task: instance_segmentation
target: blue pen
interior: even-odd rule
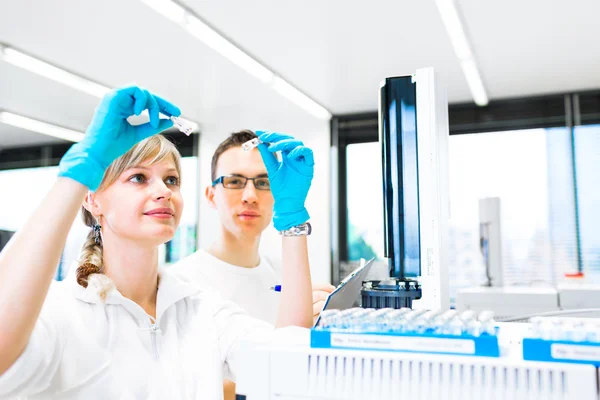
[[[275,285],[275,286],[270,288],[270,290],[277,292],[281,292],[282,287],[280,286],[282,285]]]

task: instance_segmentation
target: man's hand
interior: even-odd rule
[[[313,289],[313,325],[318,318],[328,296],[336,288],[329,284],[313,284],[312,291]]]
[[[263,143],[258,146],[260,152],[267,171],[271,187],[271,192],[275,201],[273,208],[273,225],[279,232],[307,222],[310,217],[304,205],[314,174],[314,162],[313,151],[304,145],[303,142],[288,135],[272,132],[256,131],[259,138]],[[281,152],[282,161],[277,161],[276,152]]]

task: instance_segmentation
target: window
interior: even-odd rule
[[[600,154],[600,125],[581,126],[575,129],[574,142],[578,207],[582,265],[587,282],[600,283],[600,180],[599,176]]]
[[[467,135],[450,136],[449,147],[450,220],[449,227],[449,269],[452,295],[458,288],[479,285],[485,282],[485,268],[479,246],[479,198],[500,197],[500,218],[502,245],[502,261],[505,285],[524,285],[557,283],[566,272],[577,272],[575,215],[571,161],[570,134],[567,128],[557,128]]]
[[[384,257],[383,193],[382,184],[382,167],[381,145],[377,142],[372,143],[365,143],[351,144],[346,147],[347,211],[347,223],[348,261],[354,261],[362,258],[369,259],[375,257],[380,259]]]
[[[566,272],[576,272],[578,268],[573,168],[570,130],[566,128],[552,128],[463,135],[452,135],[449,140],[450,219],[449,226],[449,266],[451,293],[452,299],[459,288],[480,285],[485,282],[485,268],[479,245],[479,198],[499,197],[501,204],[502,259],[505,285],[546,285],[560,282]],[[352,144],[346,145],[347,225],[348,261],[373,257],[383,258],[383,209],[381,179],[381,145],[377,142]],[[596,153],[587,155],[580,153],[578,169],[588,164],[587,174],[579,173],[580,191],[592,189],[593,169],[591,159],[597,155],[600,144],[593,145],[590,140],[598,140],[600,128],[595,129],[596,134],[580,138],[582,146],[595,149]],[[589,247],[587,263],[598,269],[600,261],[599,246],[595,237],[588,233]],[[600,215],[591,205],[600,203],[597,197],[590,197],[579,206],[586,206],[586,213],[591,213],[589,226],[598,226]]]
[[[598,174],[600,159],[600,128],[599,121],[600,91],[566,94],[561,94],[527,98],[496,100],[486,107],[477,107],[470,103],[449,105],[449,177],[450,181],[449,262],[451,299],[461,287],[479,285],[486,281],[484,262],[479,243],[479,200],[483,198],[500,197],[503,268],[507,285],[554,285],[564,280],[565,273],[584,271],[587,282],[600,283],[600,188]],[[334,116],[332,120],[333,184],[332,275],[337,283],[344,275],[344,262],[375,254],[380,259],[383,255],[383,218],[382,185],[373,178],[381,178],[381,157],[378,139],[378,116],[376,112]],[[572,128],[565,126],[572,123],[587,125]]]
[[[58,167],[42,167],[38,168],[31,168],[0,171],[0,185],[3,189],[4,196],[0,196],[0,229],[10,231],[17,231],[26,221],[53,185],[58,173]],[[70,264],[69,260],[75,260],[89,230],[78,217],[75,221],[68,236],[66,244],[57,269],[56,278],[60,280],[64,277]],[[48,226],[48,234],[52,234],[53,228]]]

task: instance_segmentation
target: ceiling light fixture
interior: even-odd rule
[[[468,39],[456,5],[455,0],[435,0],[436,4],[456,55],[459,60],[464,75],[472,95],[474,102],[479,106],[486,106],[488,103],[488,99],[484,85],[470,44]]]
[[[282,95],[317,118],[328,120],[332,117],[328,110],[281,77],[247,53],[211,27],[189,9],[185,9],[175,1],[169,0],[140,0],[150,7],[167,18],[181,25],[193,36],[218,53]]]
[[[98,98],[102,98],[105,94],[111,90],[110,88],[45,62],[9,46],[0,44],[0,59],[6,62],[31,72],[75,89]],[[186,122],[194,127],[194,132],[198,132],[200,126],[195,122],[182,118]],[[143,114],[147,116],[147,111]]]
[[[84,133],[69,129],[30,118],[5,111],[0,111],[0,122],[9,125],[19,128],[39,133],[57,138],[74,142],[78,142],[82,140],[84,136]]]
[[[185,21],[186,12],[184,8],[178,4],[173,1],[167,0],[141,0],[146,4],[160,14],[173,21],[182,25]]]
[[[461,62],[461,67],[466,80],[472,95],[474,102],[479,106],[485,106],[488,104],[488,100],[486,92],[482,81],[476,65],[474,60],[466,60]]]
[[[110,89],[106,87],[47,63],[8,46],[0,45],[0,59],[6,62],[44,77],[55,81],[80,91],[99,98],[103,97]]]
[[[199,19],[191,15],[187,15],[187,31],[205,44],[262,82],[269,84],[275,75],[267,68],[252,58]]]
[[[272,86],[274,90],[318,118],[327,120],[331,118],[331,113],[323,107],[309,98],[292,85],[283,79],[277,76],[275,76],[272,82]]]

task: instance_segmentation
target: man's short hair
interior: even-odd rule
[[[231,133],[229,137],[219,144],[213,155],[211,163],[211,178],[213,182],[216,178],[216,172],[218,160],[223,153],[231,148],[240,146],[244,143],[258,137],[255,133],[249,130],[242,130],[240,131]]]

